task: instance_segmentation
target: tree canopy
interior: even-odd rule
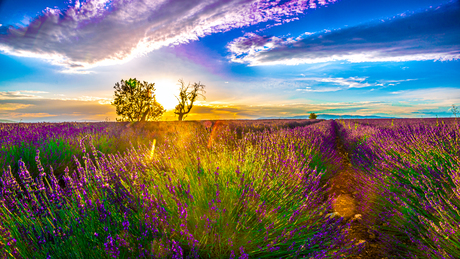
[[[122,117],[116,121],[154,121],[159,119],[165,111],[162,105],[157,102],[154,93],[155,92],[154,83],[149,83],[145,81],[141,82],[135,78],[130,80],[121,80],[121,83],[116,83],[114,87],[115,91],[115,96],[114,101],[110,104],[116,106],[116,114]]]
[[[175,96],[180,104],[176,105],[174,113],[178,116],[178,120],[181,121],[185,119],[187,115],[191,110],[193,106],[194,102],[198,96],[202,96],[204,99],[204,90],[205,86],[200,83],[194,83],[192,86],[190,83],[186,86],[183,80],[179,79],[180,88],[180,92],[179,97]]]
[[[310,119],[316,119],[317,117],[318,116],[314,113],[310,113],[309,118]]]

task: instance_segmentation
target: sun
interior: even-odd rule
[[[170,110],[175,108],[175,107],[178,103],[178,101],[174,95],[178,95],[179,89],[178,85],[176,84],[178,83],[173,80],[164,79],[160,80],[155,80],[155,94],[157,102],[161,104],[166,110]]]

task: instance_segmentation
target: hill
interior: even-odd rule
[[[325,120],[332,119],[381,119],[396,118],[394,117],[372,116],[349,115],[343,115],[323,114],[317,114],[317,119],[327,119]],[[284,117],[264,117],[258,118],[259,120],[264,119],[309,119],[308,115],[304,116],[300,116]]]

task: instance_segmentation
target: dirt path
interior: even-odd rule
[[[345,150],[342,141],[336,133],[336,139],[338,151],[342,159],[342,170],[329,181],[331,189],[328,197],[334,197],[333,202],[333,209],[336,216],[340,216],[345,218],[347,222],[351,220],[351,226],[348,236],[349,241],[354,239],[354,243],[365,243],[365,247],[362,252],[349,258],[358,259],[376,259],[385,258],[382,252],[382,246],[379,241],[378,234],[371,228],[377,222],[371,215],[373,201],[375,197],[376,190],[374,190],[370,180],[365,174],[354,168],[350,162],[348,154]]]

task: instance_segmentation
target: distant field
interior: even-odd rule
[[[0,163],[2,170],[0,185],[0,255],[5,258],[316,258],[370,258],[368,252],[379,247],[380,258],[460,258],[460,211],[460,120],[440,118],[434,119],[275,120],[255,120],[123,123],[0,123]],[[340,215],[334,208],[337,197],[330,192],[332,182],[346,168],[364,175],[368,179],[349,193],[358,204],[353,217]],[[359,219],[359,228],[368,231],[364,240],[352,240],[352,233]]]

